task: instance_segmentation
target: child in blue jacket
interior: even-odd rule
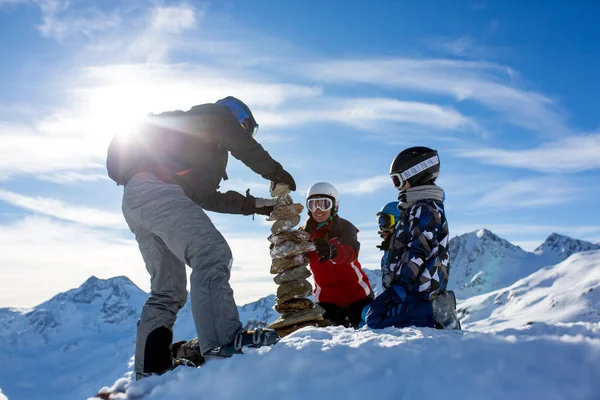
[[[460,324],[455,311],[456,304],[453,291],[446,291],[448,280],[450,263],[448,250],[449,232],[444,209],[444,191],[434,183],[439,174],[440,164],[437,151],[424,147],[412,147],[401,152],[394,160],[390,169],[390,175],[399,195],[400,217],[391,236],[387,258],[382,266],[383,292],[364,311],[366,325],[373,328],[417,326],[445,329],[460,329]]]

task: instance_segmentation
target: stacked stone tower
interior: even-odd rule
[[[278,286],[275,310],[282,316],[268,326],[277,331],[280,336],[285,336],[305,326],[321,326],[325,324],[323,317],[324,310],[307,298],[312,294],[312,285],[306,279],[310,277],[311,273],[307,267],[309,261],[306,253],[315,250],[314,244],[309,241],[310,234],[294,228],[300,221],[300,215],[304,208],[302,204],[294,203],[290,195],[290,190],[285,186],[271,187],[271,196],[277,197],[277,204],[268,219],[270,221],[275,221],[271,229],[272,234],[267,238],[271,242],[270,251],[272,262],[270,273],[275,274],[274,281]]]

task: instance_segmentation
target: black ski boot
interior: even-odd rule
[[[227,345],[215,347],[202,355],[207,360],[211,359],[228,358],[236,354],[243,354],[242,349],[243,347],[256,348],[272,345],[278,342],[281,338],[274,330],[266,328],[258,328],[253,330],[248,330],[242,329],[236,334],[233,341]]]
[[[456,300],[453,291],[445,291],[433,300],[432,304],[433,308],[433,316],[436,329],[461,330],[460,322],[456,313]]]

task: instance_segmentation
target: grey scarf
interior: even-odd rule
[[[438,201],[443,202],[445,195],[443,189],[438,186],[434,185],[424,185],[410,188],[399,192],[398,199],[400,203],[400,207],[404,209],[408,208],[415,202],[420,200],[429,199]]]

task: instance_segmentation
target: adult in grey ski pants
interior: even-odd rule
[[[230,344],[242,326],[229,282],[232,259],[232,253],[226,241],[207,216],[202,208],[185,195],[180,186],[163,182],[150,173],[142,172],[137,174],[125,185],[122,206],[124,216],[137,241],[147,269],[151,277],[151,293],[142,310],[137,329],[135,360],[135,371],[137,379],[154,372],[157,355],[152,352],[157,350],[164,363],[166,356],[170,362],[170,341],[167,348],[169,353],[165,354],[164,338],[159,340],[160,349],[153,348],[156,337],[171,336],[178,311],[185,305],[187,297],[185,263],[193,269],[190,277],[192,314],[196,326],[201,354],[220,345]]]

